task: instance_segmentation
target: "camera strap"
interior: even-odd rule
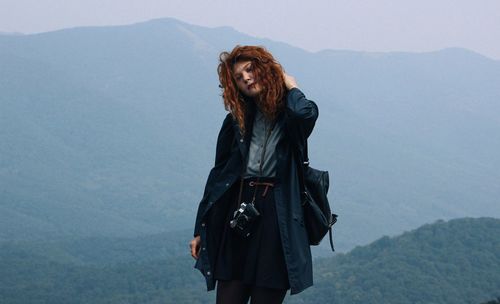
[[[257,189],[260,181],[260,177],[262,176],[262,172],[265,153],[266,153],[267,143],[271,133],[275,127],[276,121],[274,121],[274,122],[269,129],[266,135],[265,136],[264,145],[262,150],[260,163],[259,168],[259,175],[257,178],[256,187],[255,187],[251,203],[254,203],[256,198]],[[239,195],[238,200],[238,206],[241,205],[241,200],[243,188],[243,176],[246,169],[247,163],[248,163],[249,153],[247,153],[247,156],[245,161],[242,167],[241,178]]]
[[[254,203],[256,198],[257,189],[260,183],[260,177],[262,176],[263,172],[262,173],[264,158],[266,152],[267,144],[267,143],[271,133],[273,131],[275,124],[274,122],[270,127],[265,137],[263,149],[262,150],[260,163],[259,170],[259,175],[255,184],[256,185],[254,191],[251,203]]]

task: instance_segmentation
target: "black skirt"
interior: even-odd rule
[[[219,249],[217,255],[214,273],[214,278],[218,280],[240,280],[247,284],[262,287],[284,289],[290,289],[277,218],[273,186],[260,184],[256,185],[257,177],[244,178],[241,202],[251,202],[255,191],[255,208],[259,211],[260,215],[252,225],[251,236],[244,238],[236,233],[229,223],[233,216],[234,211],[238,208],[238,196],[240,184],[240,179],[233,185],[239,188],[233,192],[236,196],[230,206],[227,214]],[[271,177],[260,177],[259,182],[276,184],[277,180]]]

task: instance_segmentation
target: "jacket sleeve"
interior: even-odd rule
[[[301,90],[297,88],[292,88],[288,93],[286,100],[285,115],[285,120],[286,132],[294,143],[302,146],[312,132],[319,114],[319,110],[315,102],[307,99],[306,98]]]
[[[205,198],[210,192],[214,184],[216,179],[221,171],[224,167],[230,155],[231,148],[234,137],[234,130],[232,124],[232,117],[229,112],[224,120],[217,139],[215,162],[213,167],[210,172],[207,179],[204,191],[203,197],[199,204],[195,224],[194,235],[195,237],[200,234],[200,230],[201,220],[202,214],[206,206],[206,202]]]

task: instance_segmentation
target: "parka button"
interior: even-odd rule
[[[206,248],[207,247],[202,247],[202,251],[203,249],[205,252]]]
[[[209,271],[207,271],[207,275],[211,275],[211,272]]]
[[[230,183],[226,183],[226,187],[229,187]]]
[[[245,139],[240,139],[240,142],[243,142],[244,140]]]
[[[204,227],[205,227],[205,222],[201,223],[201,226]]]

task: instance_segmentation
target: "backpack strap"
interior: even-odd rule
[[[332,221],[330,225],[329,232],[329,238],[330,244],[332,251],[335,251],[333,242],[332,231],[332,227],[337,221],[338,214],[332,214]]]
[[[329,231],[329,239],[332,251],[335,251],[334,248],[332,234],[332,229],[330,226]]]
[[[303,160],[304,165],[309,165],[308,150],[308,142],[309,141],[305,140],[303,152],[303,158],[304,162]]]
[[[305,195],[306,196],[307,195],[305,187],[304,165],[304,162],[302,157],[304,153],[301,149],[299,145],[295,145],[296,162],[298,171],[299,185],[302,203]]]

